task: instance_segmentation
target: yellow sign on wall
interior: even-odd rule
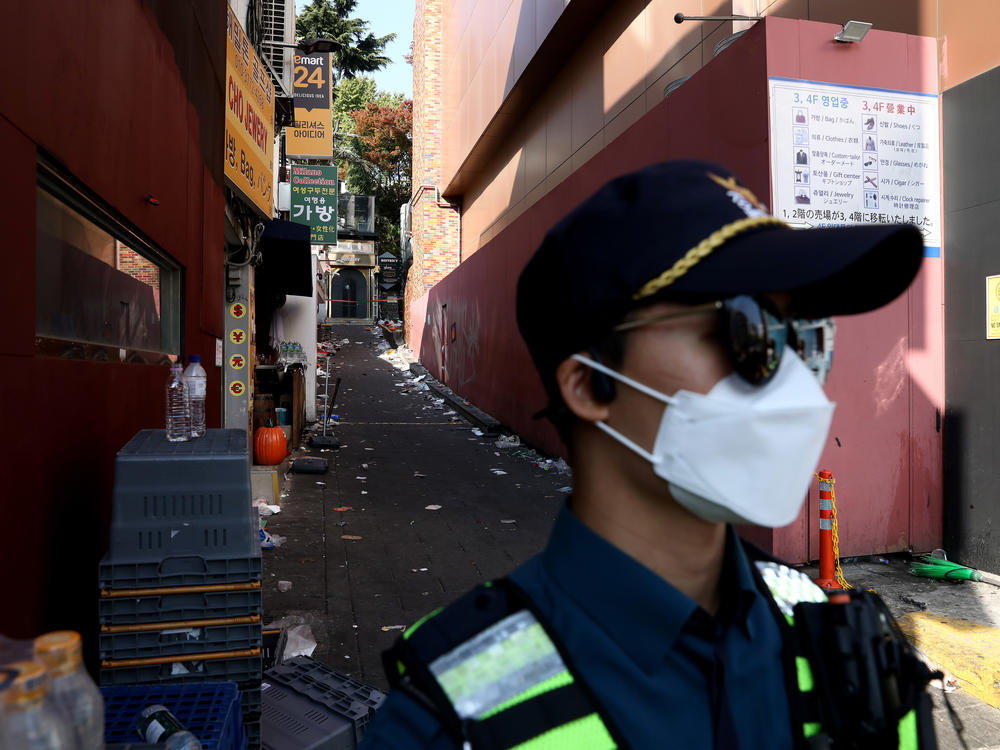
[[[289,157],[332,158],[333,148],[332,122],[331,71],[332,60],[330,53],[314,53],[310,54],[296,54],[294,58],[293,81],[295,125],[286,127],[286,152]]]
[[[986,277],[986,339],[1000,339],[1000,275]]]
[[[241,193],[270,220],[273,213],[273,202],[274,87],[267,70],[256,54],[232,10],[227,4],[227,34],[225,148],[224,174],[234,189]]]

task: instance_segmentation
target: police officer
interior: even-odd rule
[[[832,325],[816,319],[873,310],[897,297],[912,282],[923,256],[920,231],[904,224],[794,230],[770,214],[730,171],[706,162],[678,161],[651,166],[612,180],[552,228],[518,280],[517,321],[550,400],[546,412],[565,439],[574,471],[574,494],[557,518],[547,548],[504,580],[481,587],[411,626],[385,658],[395,688],[367,735],[363,748],[449,748],[588,749],[696,748],[789,750],[802,747],[934,747],[924,675],[877,611],[833,605],[811,581],[739,539],[732,524],[780,527],[796,519],[824,446],[834,409],[820,385],[832,358]],[[833,632],[847,645],[835,660],[810,645],[809,634]],[[554,334],[549,321],[569,320]]]

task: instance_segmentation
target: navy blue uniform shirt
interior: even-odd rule
[[[714,618],[670,584],[586,527],[566,506],[559,514],[546,548],[510,576],[525,591],[562,638],[579,676],[591,687],[633,750],[672,748],[688,750],[792,750],[793,740],[781,650],[781,631],[765,597],[756,587],[749,562],[733,529],[728,529],[722,580],[722,606]],[[383,704],[363,742],[363,750],[406,750],[413,748],[452,750],[458,746],[433,715],[399,690]]]

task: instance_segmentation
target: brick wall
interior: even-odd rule
[[[152,287],[154,291],[154,299],[157,315],[160,311],[159,307],[160,299],[159,291],[160,287],[160,272],[156,264],[141,255],[135,251],[119,243],[118,252],[118,269],[135,279]]]
[[[443,63],[442,58],[442,24],[444,0],[417,0],[414,27],[413,187],[412,229],[413,263],[408,275],[405,302],[408,321],[411,302],[423,295],[459,264],[460,210],[439,199],[442,171],[443,105],[442,94]]]

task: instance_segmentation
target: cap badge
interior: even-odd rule
[[[753,192],[738,183],[735,177],[730,177],[726,179],[712,173],[707,173],[708,177],[727,190],[727,193],[735,204],[744,212],[747,217],[758,217],[769,216],[766,207],[756,197]]]

